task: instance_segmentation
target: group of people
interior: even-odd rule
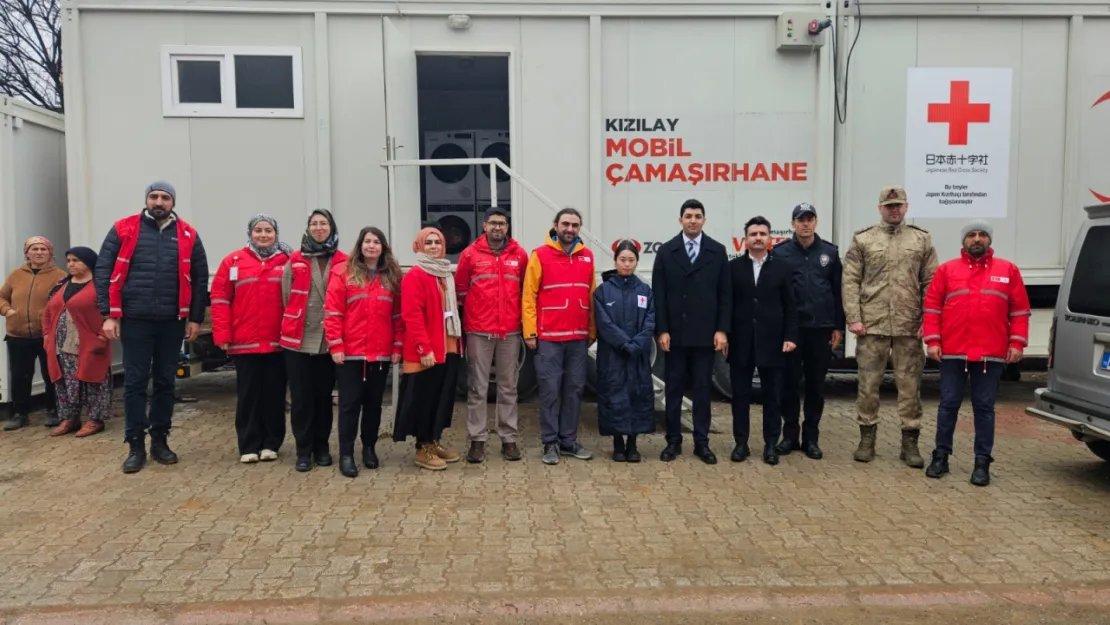
[[[706,208],[692,199],[678,209],[681,232],[657,251],[650,287],[637,276],[641,245],[630,238],[613,244],[614,269],[604,272],[599,286],[593,253],[579,237],[583,216],[572,207],[559,211],[544,243],[529,254],[509,234],[508,214],[497,207],[486,212],[482,235],[462,252],[453,275],[442,231],[425,227],[412,243],[416,263],[403,273],[382,230],[364,227],[349,255],[340,250],[337,223],[325,208],[312,211],[297,251],[281,241],[277,219],[260,213],[247,222],[247,245],[222,259],[209,291],[207,259],[198,232],[175,213],[176,191],[165,181],[147,187],[143,212],[116,221],[98,252],[78,247],[66,252],[68,274],[53,266],[50,243],[38,236],[25,244],[27,264],[13,272],[0,292],[12,370],[13,415],[5,430],[27,426],[28,398],[36,360],[45,371],[52,434],[86,436],[103,430],[111,399],[111,339],[123,344],[125,435],[130,451],[122,470],[132,474],[146,466],[148,433],[151,458],[166,465],[178,462],[167,441],[172,421],[175,372],[181,341],[196,339],[210,301],[213,341],[236,362],[237,396],[235,424],[241,463],[275,460],[286,436],[285,395],[289,392],[297,472],[331,464],[332,392],[338,386],[339,472],[356,478],[355,437],[361,438],[361,465],[375,470],[384,391],[392,366],[402,372],[393,441],[415,440],[415,465],[439,471],[463,457],[441,441],[452,420],[454,381],[465,360],[468,384],[466,461],[486,461],[488,389],[491,371],[496,377],[497,430],[503,459],[521,460],[516,386],[521,344],[535,352],[543,462],[554,466],[563,456],[589,460],[593,454],[578,441],[579,416],[589,348],[597,342],[599,431],[613,439],[613,461],[640,462],[639,435],[655,432],[652,342],[664,351],[666,431],[662,462],[682,455],[681,405],[688,382],[692,387],[694,455],[710,465],[718,461],[709,444],[710,380],[717,351],[730,365],[735,463],[748,459],[753,379],[757,370],[762,387],[763,461],[773,466],[793,450],[819,460],[824,377],[846,329],[857,337],[859,445],[854,459],[868,463],[875,457],[879,385],[892,357],[902,426],[901,459],[911,467],[925,467],[918,445],[922,414],[919,386],[926,354],[941,363],[941,395],[935,451],[926,472],[931,478],[947,474],[955,423],[969,377],[975,417],[975,484],[989,484],[996,393],[1003,366],[1020,360],[1028,339],[1029,302],[1015,265],[993,255],[990,224],[974,220],[964,227],[962,256],[939,266],[929,233],[905,220],[909,205],[902,187],[885,187],[879,195],[880,222],[856,232],[842,262],[837,246],[817,236],[817,209],[806,203],[793,208],[793,238],[772,247],[770,221],[757,215],[744,224],[744,254],[730,260],[723,245],[705,234]],[[147,384],[154,378],[148,410]]]

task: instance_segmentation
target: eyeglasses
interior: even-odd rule
[[[487,225],[494,228],[502,228],[507,227],[508,223],[507,222],[493,221],[486,221]]]

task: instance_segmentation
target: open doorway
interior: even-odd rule
[[[507,56],[471,56],[430,54],[417,56],[417,74],[420,146],[420,158],[425,159],[466,158],[497,158],[510,166],[509,65]],[[462,251],[481,234],[484,214],[491,204],[491,186],[487,167],[453,165],[421,168],[421,218],[424,223],[439,228],[445,235],[448,258],[454,263]],[[497,171],[497,205],[511,212],[509,177]]]

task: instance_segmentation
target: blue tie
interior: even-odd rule
[[[696,242],[692,241],[688,241],[688,255],[691,263],[695,262],[694,261],[696,256],[694,247]]]

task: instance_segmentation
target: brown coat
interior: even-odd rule
[[[42,314],[47,302],[51,288],[69,274],[50,262],[36,274],[32,271],[29,263],[25,263],[10,274],[0,290],[0,316],[4,316],[6,323],[6,332],[8,336],[23,338],[37,338],[43,336],[42,323]],[[17,314],[7,318],[8,312],[14,308]]]

